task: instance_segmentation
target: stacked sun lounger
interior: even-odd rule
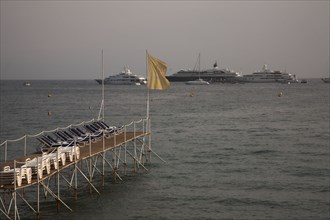
[[[31,160],[28,158],[23,166],[24,166],[31,169],[32,173],[33,174],[37,174],[39,178],[42,178],[43,176],[43,172],[46,171],[48,175],[50,172],[50,159],[48,158],[36,157],[38,158],[34,158]]]
[[[37,157],[32,159],[27,158],[25,162],[20,162],[19,165],[22,165],[18,168],[12,169],[8,166],[5,166],[3,171],[0,171],[0,187],[3,187],[5,185],[10,185],[14,184],[16,179],[16,184],[19,188],[22,184],[22,180],[29,184],[31,183],[32,176],[37,176],[37,178],[42,179],[44,173],[49,174],[52,169],[58,169],[59,164],[63,164],[61,165],[65,167],[66,161],[73,162],[75,157],[78,160],[80,157],[80,149],[78,146],[72,147],[74,146],[68,146],[66,147],[58,147],[57,151],[48,153],[44,152],[41,157]]]
[[[15,178],[16,180],[16,184],[19,188],[22,184],[22,181],[26,181],[26,183],[30,184],[32,179],[32,172],[31,168],[29,168],[22,166],[19,168],[12,169],[8,166],[5,166],[3,171],[0,171],[0,187],[2,187],[5,185],[13,185],[15,182]],[[15,176],[16,174],[16,178]]]

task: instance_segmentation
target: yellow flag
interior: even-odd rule
[[[148,80],[147,78],[148,84],[148,88],[150,89],[154,89],[161,90],[166,89],[169,87],[170,83],[165,76],[166,74],[167,67],[166,63],[154,57],[152,57],[149,53],[148,55]]]

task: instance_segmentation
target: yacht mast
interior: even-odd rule
[[[198,68],[199,78],[200,80],[200,62],[201,64],[200,57],[200,53],[199,51],[198,60]]]

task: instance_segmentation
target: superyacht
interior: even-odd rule
[[[212,69],[203,70],[199,71],[199,70],[194,68],[193,70],[181,70],[174,74],[169,76],[166,76],[169,81],[172,82],[182,82],[193,81],[197,80],[202,79],[209,82],[228,82],[233,83],[231,82],[236,82],[236,78],[241,75],[240,74],[236,72],[232,71],[228,69],[219,69],[219,68],[216,61]]]
[[[278,71],[273,71],[268,69],[266,63],[261,71],[258,71],[251,74],[244,75],[238,78],[237,78],[239,82],[243,82],[262,83],[272,83],[276,82],[281,83],[294,83],[299,81],[296,78],[296,76],[286,72]]]
[[[142,77],[138,77],[137,75],[132,73],[130,69],[128,67],[124,67],[124,70],[120,72],[120,73],[116,75],[112,75],[104,79],[104,84],[121,85],[143,85],[147,83],[146,79]],[[102,79],[94,79],[100,84],[102,84]]]

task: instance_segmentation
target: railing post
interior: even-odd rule
[[[89,135],[89,180],[91,183],[92,179],[92,165],[91,150],[91,132]],[[90,193],[92,193],[92,190],[90,185]]]
[[[74,137],[74,160],[75,164],[74,167],[75,183],[75,198],[77,201],[77,152],[76,147],[79,147],[77,146],[76,145],[76,137]]]
[[[5,159],[4,157],[5,162],[7,162],[7,145],[8,141],[6,141],[5,144],[5,153],[4,151],[5,155]]]
[[[149,133],[148,138],[148,142],[149,156],[149,161],[151,164],[151,150],[152,152],[151,145],[151,120],[150,118],[146,119],[148,120],[147,129],[148,131],[147,132]]]
[[[28,155],[27,154],[27,148],[26,150],[27,146],[27,135],[25,135],[24,142],[24,156]]]
[[[40,190],[39,175],[39,159],[37,156],[37,216],[39,219],[40,209],[40,198],[39,200],[40,194]]]
[[[124,156],[124,176],[126,176],[126,164],[127,166],[126,159],[126,155],[127,151],[126,153],[127,147],[127,141],[126,130],[127,126],[125,124],[124,129],[124,150],[125,148],[124,153],[125,151]]]
[[[14,210],[15,214],[14,215],[14,219],[16,220],[17,218],[17,211],[16,196],[16,187],[17,181],[16,166],[16,160],[14,160],[14,168],[13,172],[14,176],[14,207],[15,205]]]
[[[118,131],[115,131],[114,134],[114,146],[112,151],[113,153],[112,158],[113,156],[113,169],[114,181],[116,181],[117,171],[117,163],[116,148],[116,138],[117,134],[116,132]]]

